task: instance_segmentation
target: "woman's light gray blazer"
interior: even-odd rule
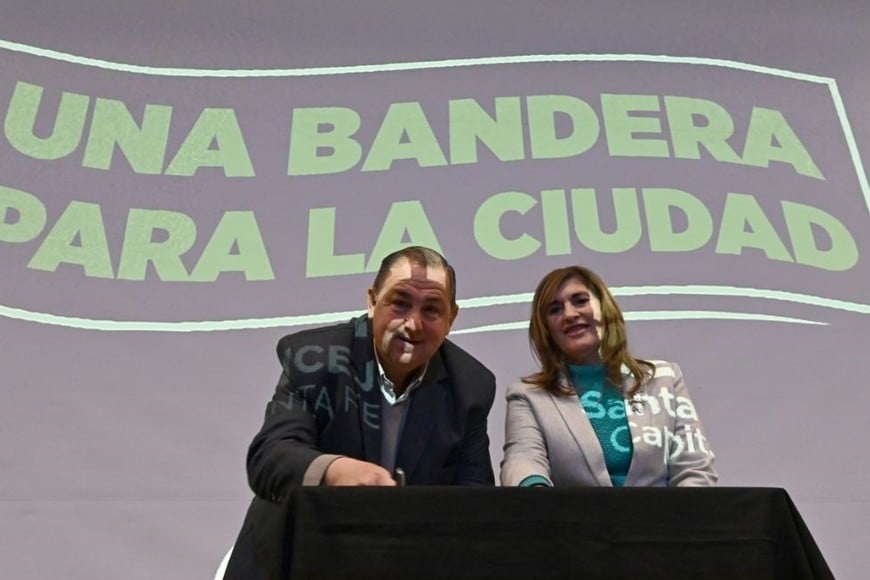
[[[504,453],[500,476],[502,486],[516,486],[532,475],[543,476],[551,485],[612,487],[606,466],[601,445],[577,396],[558,396],[526,383],[515,383],[508,389]],[[714,456],[684,382],[679,365],[662,361],[650,361],[655,363],[655,376],[645,381],[640,390],[625,402],[629,430],[614,433],[616,444],[626,445],[629,433],[633,446],[633,456],[624,486],[714,486],[718,478],[714,465]],[[623,366],[623,390],[630,388],[634,379]],[[601,407],[597,412],[615,412]]]

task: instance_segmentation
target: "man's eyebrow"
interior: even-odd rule
[[[427,303],[431,302],[434,303],[441,303],[445,301],[446,297],[446,293],[443,292],[436,295],[432,294],[429,294],[423,297],[423,301]]]
[[[387,291],[386,295],[395,297],[404,298],[411,298],[411,293],[405,289],[398,287],[394,286]]]

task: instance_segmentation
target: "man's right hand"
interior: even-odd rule
[[[388,471],[379,465],[347,457],[340,457],[331,463],[324,474],[323,483],[328,486],[395,486],[396,483]]]

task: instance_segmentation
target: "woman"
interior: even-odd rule
[[[544,277],[535,291],[529,333],[534,353],[542,369],[510,387],[507,396],[506,432],[500,482],[506,486],[712,486],[717,480],[713,455],[677,364],[659,361],[650,362],[634,358],[628,351],[625,324],[621,311],[601,278],[589,269],[575,266],[555,270]]]

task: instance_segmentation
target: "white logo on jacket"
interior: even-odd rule
[[[659,427],[650,425],[640,426],[629,420],[629,427],[641,433],[632,438],[634,444],[642,443],[663,449],[662,458],[664,463],[675,459],[685,452],[693,453],[701,452],[709,456],[714,456],[703,433],[691,425],[686,425],[681,433],[675,433],[666,426]],[[698,420],[697,412],[691,400],[683,396],[675,396],[668,387],[662,386],[657,394],[637,393],[625,401],[625,413],[630,417],[642,416],[646,414],[657,415],[664,413],[674,418]]]

